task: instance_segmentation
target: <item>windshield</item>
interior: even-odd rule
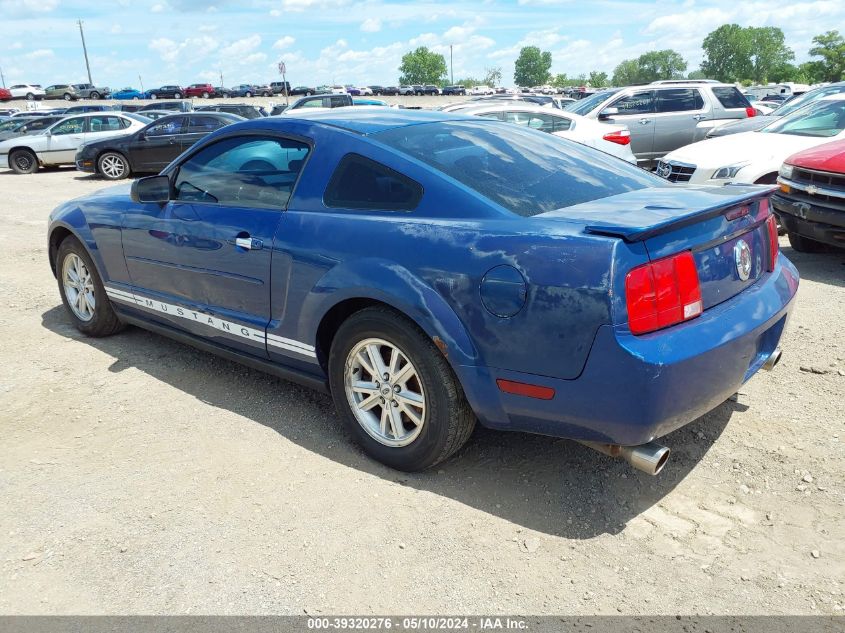
[[[791,98],[786,101],[772,112],[773,115],[784,116],[791,114],[808,103],[829,95],[837,94],[845,92],[845,84],[837,84],[816,89]]]
[[[617,90],[608,90],[593,94],[580,100],[566,104],[563,109],[581,115],[586,115],[612,95],[619,91]]]
[[[764,128],[759,132],[786,134],[802,136],[825,137],[832,137],[837,135],[845,129],[845,99],[829,101],[817,101],[810,104],[791,115],[782,118]]]
[[[147,124],[153,121],[153,118],[138,113],[132,112],[124,112],[123,115],[127,117],[135,120],[143,124]]]
[[[27,124],[31,119],[16,118],[0,123],[0,132],[14,130],[17,128]]]
[[[495,203],[521,216],[529,216],[643,188],[669,186],[666,181],[627,163],[598,151],[558,137],[507,123],[486,120],[482,121],[455,121],[412,125],[388,130],[374,135],[379,141],[430,166],[451,177]]]

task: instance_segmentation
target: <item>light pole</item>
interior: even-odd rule
[[[5,78],[2,71],[2,67],[0,67],[0,82],[2,82],[2,87],[5,88]]]
[[[454,84],[453,62],[453,47],[454,46],[450,45],[450,82],[453,86]]]
[[[93,85],[87,51],[82,25],[82,21],[78,19],[78,24],[82,42],[86,66],[89,82],[93,87]]]

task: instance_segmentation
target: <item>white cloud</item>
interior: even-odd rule
[[[9,50],[19,50],[23,48],[23,44],[21,42],[17,41],[18,42],[15,42],[9,46]]]
[[[152,6],[150,10],[153,13],[159,13],[164,12],[165,8],[166,8],[164,4],[158,3]]]
[[[22,56],[24,59],[32,61],[37,61],[54,58],[55,54],[52,49],[38,49],[33,51]]]
[[[6,17],[10,15],[17,15],[40,14],[49,13],[57,9],[59,5],[59,0],[0,0],[0,13]]]
[[[231,43],[221,50],[221,56],[239,59],[251,53],[261,45],[262,39],[257,33]]]
[[[276,41],[273,45],[272,48],[276,50],[283,50],[288,48],[294,44],[296,40],[294,37],[288,36],[284,36]]]
[[[382,27],[382,23],[380,19],[376,18],[368,18],[361,24],[360,29],[361,31],[368,32],[372,33],[380,31]]]

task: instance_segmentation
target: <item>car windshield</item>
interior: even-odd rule
[[[151,118],[137,113],[131,112],[126,112],[122,114],[127,117],[135,120],[145,125],[152,122],[154,120]]]
[[[759,131],[763,133],[776,133],[803,136],[826,137],[833,137],[845,130],[845,99],[828,101],[817,101],[809,104],[795,113],[779,119]]]
[[[617,90],[608,90],[593,94],[578,101],[569,103],[563,108],[566,110],[581,115],[586,115],[612,95],[619,91]]]
[[[14,118],[0,123],[0,132],[14,130],[29,123],[33,119]]]
[[[374,136],[379,141],[431,166],[505,208],[521,216],[529,216],[643,188],[667,186],[666,181],[621,160],[613,159],[598,151],[557,137],[505,123],[485,121],[455,121],[413,125],[380,132]]]
[[[845,84],[840,83],[812,90],[791,98],[786,101],[772,112],[773,115],[784,116],[791,114],[805,105],[820,98],[831,95],[845,92]]]

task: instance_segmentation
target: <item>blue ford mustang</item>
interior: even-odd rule
[[[331,393],[341,417],[368,454],[395,468],[417,470],[432,466],[455,452],[468,439],[477,420],[488,427],[534,432],[578,440],[656,474],[669,452],[653,441],[719,405],[762,367],[773,367],[780,355],[778,346],[798,284],[797,270],[778,252],[776,228],[763,187],[680,187],[591,149],[519,126],[441,113],[349,108],[237,123],[210,134],[157,175],[65,203],[52,213],[49,225],[49,257],[65,307],[79,331],[104,337],[131,323]]]

